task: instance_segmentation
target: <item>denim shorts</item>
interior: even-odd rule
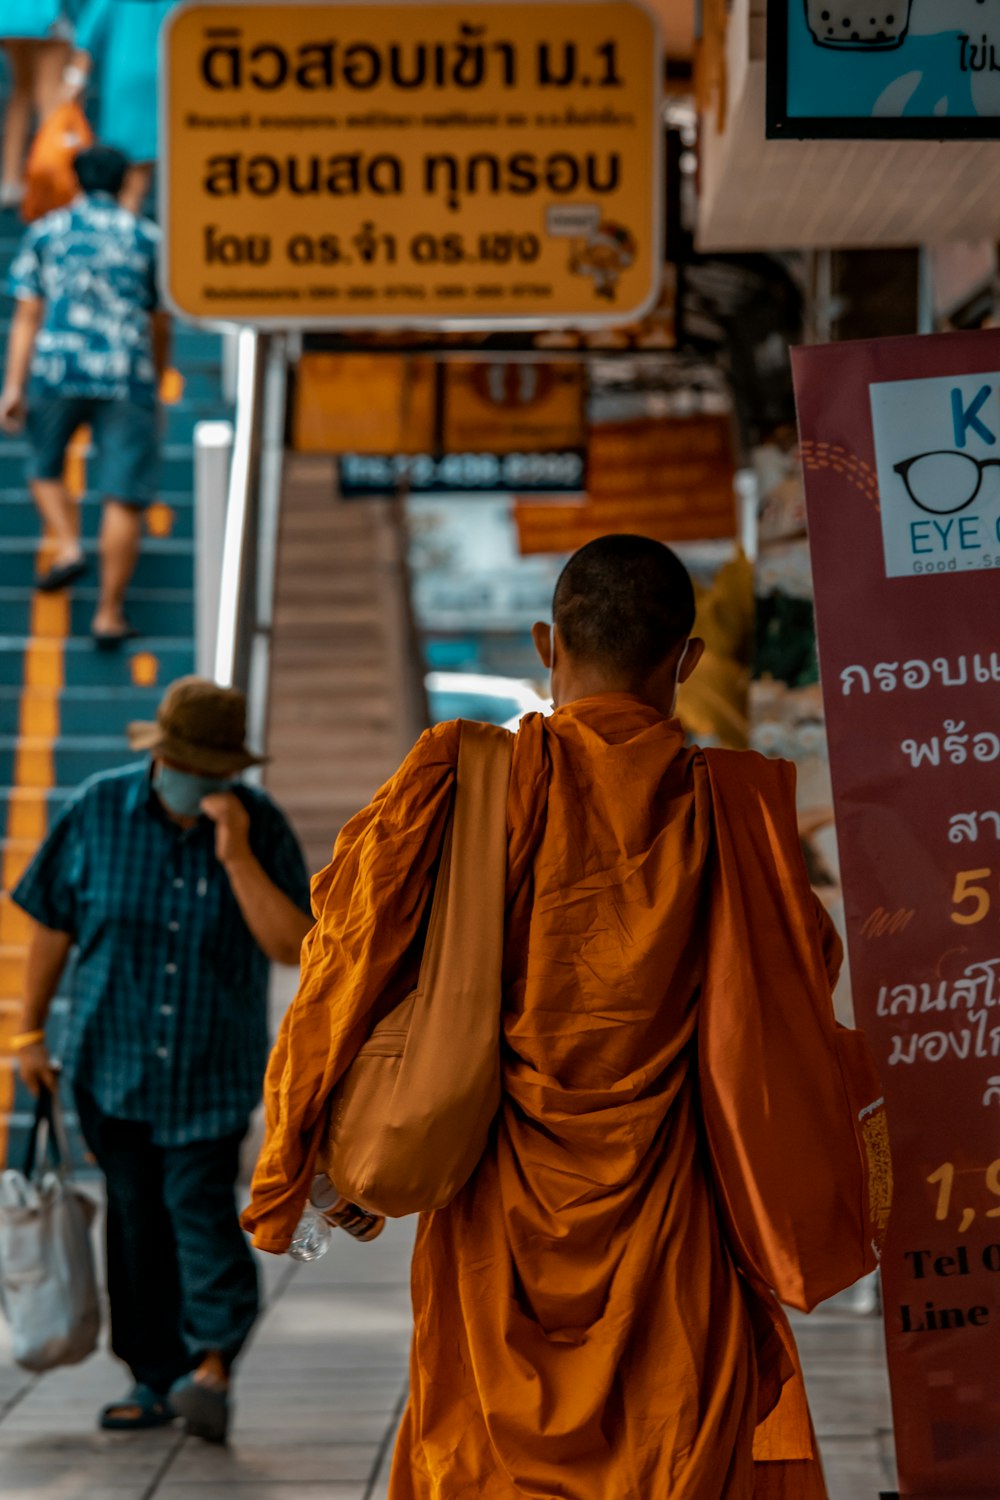
[[[156,499],[159,458],[159,415],[156,407],[134,401],[54,394],[32,391],[28,398],[26,428],[31,450],[27,467],[28,480],[56,480],[62,476],[67,447],[75,431],[83,424],[91,428],[92,446],[87,462],[87,489],[130,505],[147,505]]]

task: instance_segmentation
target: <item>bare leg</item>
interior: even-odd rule
[[[137,215],[141,215],[143,206],[151,186],[153,171],[153,162],[140,162],[132,165],[126,178],[122,191],[119,196],[119,201],[124,208]]]
[[[230,1384],[230,1378],[229,1369],[220,1351],[210,1351],[204,1357],[194,1373],[194,1379],[199,1383],[220,1391],[226,1391]]]
[[[123,609],[125,593],[138,561],[141,536],[142,508],[116,500],[105,500],[100,541],[101,573],[99,602],[92,626],[94,632],[100,634],[115,634],[123,632],[127,627]]]
[[[44,121],[59,104],[63,91],[63,71],[69,60],[72,51],[68,42],[57,41],[34,44],[34,104],[40,121]]]
[[[53,566],[61,566],[79,559],[84,554],[78,537],[76,509],[63,480],[32,480],[31,487],[34,500],[48,533],[54,541]]]
[[[8,41],[5,46],[11,69],[12,85],[2,130],[2,154],[0,158],[0,191],[5,201],[14,201],[16,191],[22,184],[24,161],[31,121],[32,101],[32,69],[31,44],[20,41]]]

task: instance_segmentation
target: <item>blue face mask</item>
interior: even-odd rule
[[[230,780],[187,773],[161,763],[156,768],[153,778],[153,788],[169,811],[179,817],[197,817],[200,813],[202,799],[212,794],[228,790],[232,784]]]

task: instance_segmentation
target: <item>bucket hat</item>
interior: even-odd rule
[[[156,722],[132,722],[127,729],[132,749],[149,751],[157,757],[175,762],[182,767],[209,776],[234,775],[250,766],[264,764],[267,758],[255,754],[246,747],[246,701],[243,692],[194,676],[179,678],[169,686],[158,709]]]

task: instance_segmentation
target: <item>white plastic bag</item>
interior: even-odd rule
[[[23,1171],[8,1169],[0,1173],[0,1300],[11,1330],[13,1357],[20,1366],[36,1373],[82,1361],[95,1350],[100,1330],[100,1309],[90,1231],[97,1206],[71,1182],[66,1139],[58,1102],[44,1089],[39,1098]],[[51,1152],[55,1167],[46,1168],[46,1156]]]

